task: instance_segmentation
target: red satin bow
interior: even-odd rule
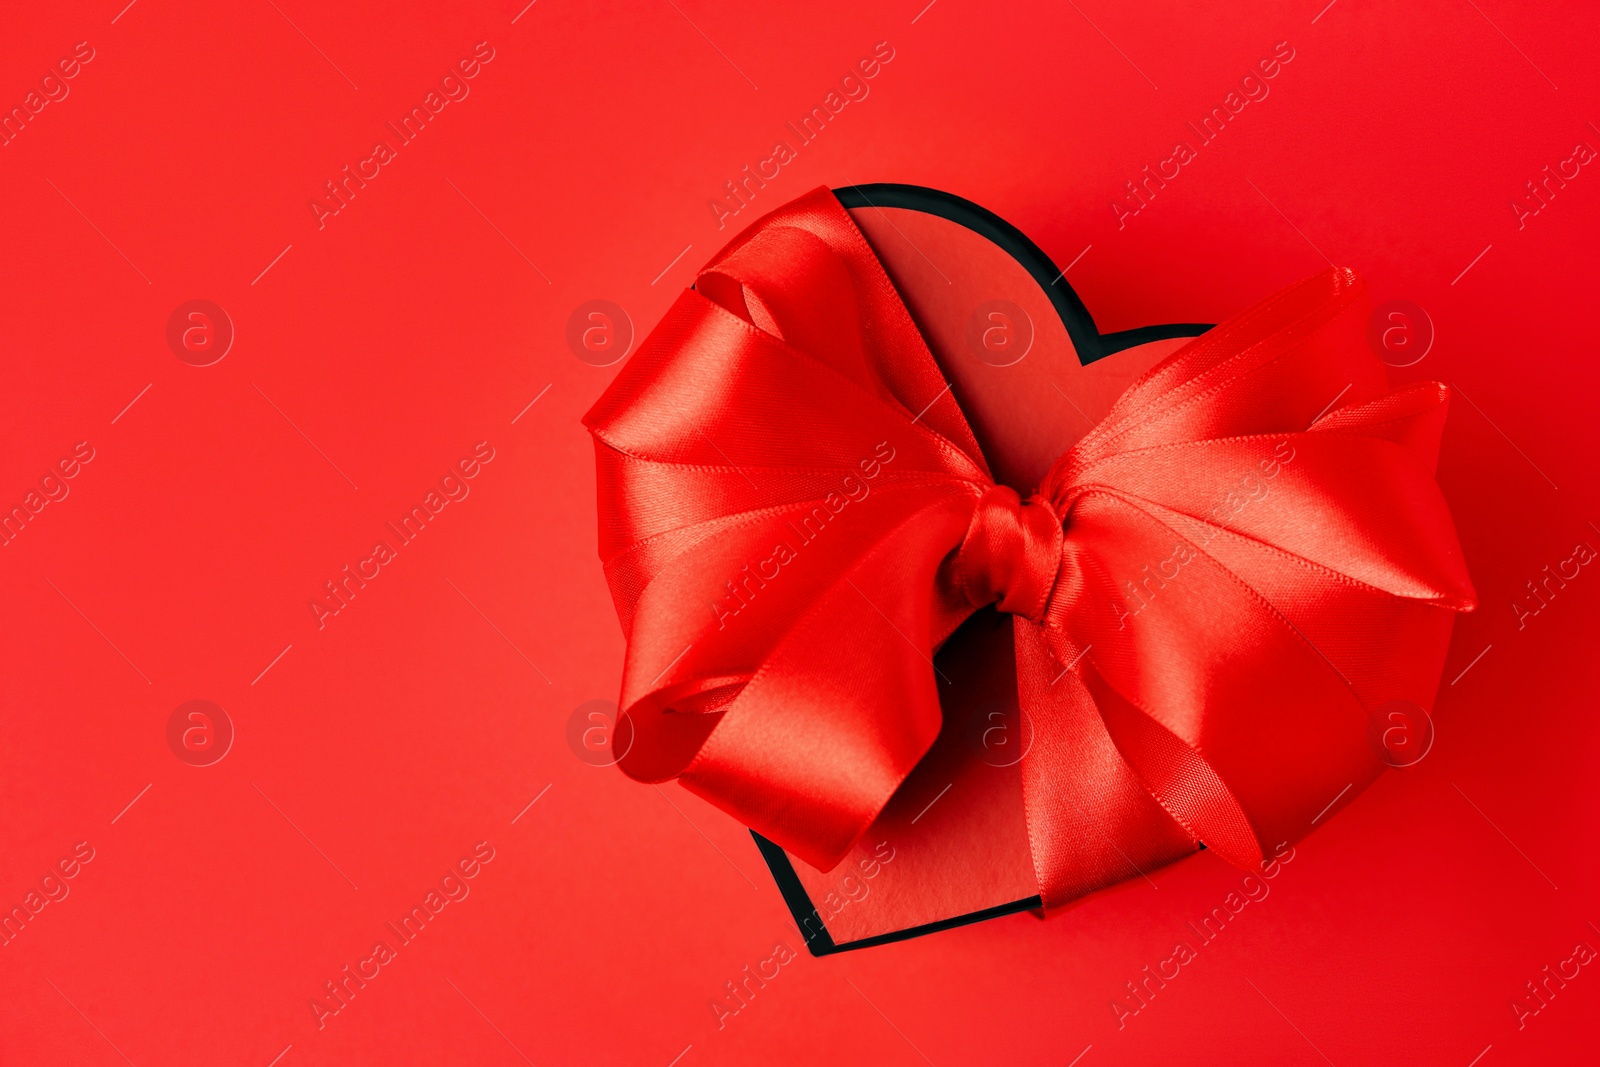
[[[973,610],[990,602],[1013,614],[1019,697],[1035,735],[1022,769],[1033,859],[1045,905],[1054,905],[1205,845],[1241,866],[1306,833],[1319,812],[1384,769],[1367,740],[1367,714],[1390,699],[1431,706],[1455,612],[1472,609],[1474,596],[1447,508],[1433,477],[1448,390],[1432,382],[1388,392],[1383,368],[1364,344],[1364,287],[1349,270],[1330,270],[1292,287],[1191,342],[1131,387],[1104,421],[1060,459],[1028,500],[995,482],[953,395],[875,256],[836,199],[821,189],[763,218],[720,253],[680,298],[585,420],[597,442],[601,556],[628,641],[621,705],[636,730],[622,769],[645,782],[674,778],[817,868],[829,869],[866,829],[934,740],[942,724],[933,652]]]

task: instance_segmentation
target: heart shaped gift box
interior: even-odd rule
[[[1382,772],[1363,725],[1390,703],[1432,704],[1455,611],[1471,610],[1474,596],[1433,470],[1448,392],[1435,382],[1392,391],[1364,339],[1364,288],[1350,271],[1328,270],[1215,328],[1177,323],[1103,335],[1053,262],[1013,226],[961,198],[912,186],[878,185],[809,194],[752,225],[711,261],[588,415],[599,467],[601,555],[629,644],[621,705],[633,728],[621,768],[645,782],[675,778],[750,826],[811,951],[817,955],[892,941],[1030,908],[1059,906],[1209,847],[1239,866],[1256,866]]]

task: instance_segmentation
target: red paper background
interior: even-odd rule
[[[9,10],[0,44],[0,103],[8,114],[82,40],[95,56],[0,152],[5,221],[0,492],[8,510],[82,440],[96,456],[0,553],[5,740],[0,761],[0,903],[17,906],[80,840],[95,856],[0,952],[0,1061],[8,1064],[711,1063],[1556,1063],[1592,1055],[1600,982],[1587,967],[1519,1030],[1509,1002],[1583,939],[1598,947],[1593,653],[1599,581],[1584,571],[1519,631],[1512,599],[1581,540],[1599,546],[1592,319],[1600,181],[1587,167],[1521,228],[1509,202],[1582,141],[1600,148],[1592,8],[1508,3],[1072,4],[1006,9],[954,0],[763,7],[695,0],[317,6],[298,0],[114,0]],[[736,219],[737,225],[816,185],[899,180],[964,194],[1018,224],[1064,266],[1103,328],[1219,319],[1334,259],[1367,272],[1377,297],[1415,300],[1437,326],[1432,352],[1396,378],[1437,377],[1460,387],[1440,476],[1456,508],[1484,608],[1459,625],[1427,758],[1387,777],[1302,844],[1263,902],[1251,906],[1119,1031],[1110,1001],[1237,885],[1240,874],[1202,855],[1041,923],[1025,914],[845,957],[794,960],[720,1029],[708,1002],[796,934],[745,830],[674,786],[654,790],[574,758],[565,727],[579,703],[616,694],[622,642],[595,556],[591,445],[577,421],[615,372],[577,360],[563,338],[572,309],[596,297],[622,304],[642,333],[724,239],[705,203],[885,39],[895,59]],[[482,440],[496,451],[469,489],[321,630],[308,604]],[[1108,203],[1285,39],[1295,59],[1122,230]],[[495,58],[321,230],[307,204],[482,41]],[[308,1003],[485,839],[496,858],[321,1029]],[[178,360],[164,338],[169,314],[197,297],[226,308],[238,335],[225,359],[202,369]],[[191,698],[221,704],[238,734],[220,763],[194,768],[167,747],[167,719]]]

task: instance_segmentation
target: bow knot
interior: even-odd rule
[[[628,642],[620,703],[636,732],[619,765],[641,781],[675,779],[816,868],[830,870],[861,837],[962,707],[929,667],[936,652],[980,605],[1010,612],[1017,696],[1035,737],[1021,763],[1021,804],[1042,901],[1049,907],[1206,847],[1243,866],[1308,832],[1336,802],[1363,789],[1384,767],[1366,738],[1371,714],[1395,699],[1430,707],[1456,612],[1472,609],[1475,597],[1447,506],[1434,477],[1449,390],[1426,381],[1392,391],[1365,338],[1366,289],[1351,271],[1328,269],[1199,336],[1138,380],[1045,476],[1041,493],[1027,500],[994,482],[971,425],[882,266],[833,194],[821,189],[759,221],[721,253],[680,298],[585,419],[596,438],[602,559]]]
[[[1025,501],[1009,486],[993,485],[979,499],[965,535],[954,558],[955,582],[975,609],[995,602],[999,610],[1041,622],[1060,568],[1063,538],[1062,521],[1050,503],[1038,494]]]

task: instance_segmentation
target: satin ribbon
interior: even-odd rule
[[[1474,594],[1434,471],[1449,390],[1435,382],[1388,391],[1384,370],[1365,345],[1365,287],[1349,270],[1331,269],[1287,289],[1191,342],[1138,381],[1027,497],[995,482],[950,388],[876,257],[839,203],[822,188],[761,219],[707,265],[585,418],[597,449],[601,558],[628,642],[620,703],[636,734],[620,766],[638,780],[679,782],[817,868],[830,869],[872,822],[941,730],[936,650],[971,612],[990,603],[1013,616],[1019,700],[1035,734],[1021,770],[1033,861],[1046,907],[1195,850],[1198,841],[1244,867],[1304,833],[1334,801],[1367,785],[1384,767],[1366,738],[1368,714],[1392,699],[1431,707],[1455,613],[1474,607]]]

